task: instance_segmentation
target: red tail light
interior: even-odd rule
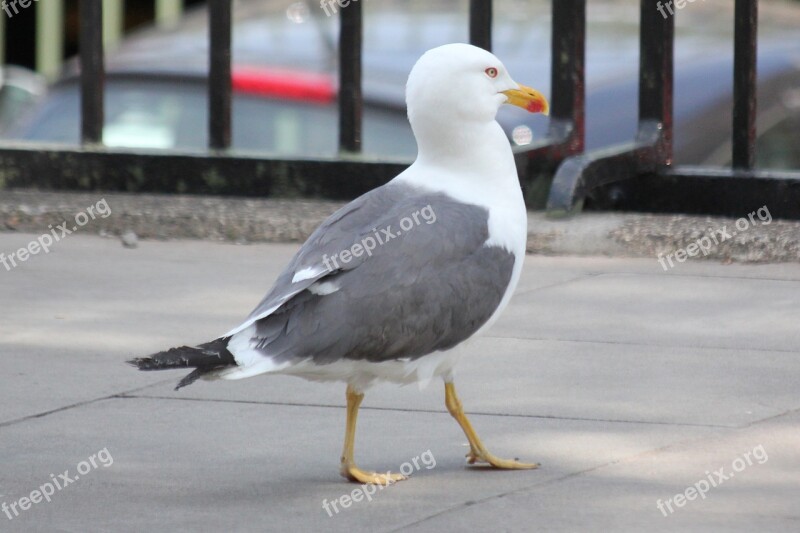
[[[329,103],[336,99],[337,90],[331,78],[325,75],[298,71],[244,67],[234,69],[232,73],[232,86],[234,91],[254,95],[290,100],[318,103]]]

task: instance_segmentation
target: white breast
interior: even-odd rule
[[[507,289],[497,309],[490,319],[476,334],[483,332],[494,323],[511,298],[521,275],[527,242],[527,213],[513,160],[509,157],[495,159],[499,162],[510,159],[511,165],[501,165],[486,177],[485,170],[472,171],[465,175],[463,168],[456,172],[446,169],[436,169],[435,180],[431,179],[431,169],[416,163],[394,179],[427,191],[444,193],[458,201],[484,207],[489,211],[488,228],[489,235],[485,245],[500,247],[511,252],[515,258],[511,279]]]

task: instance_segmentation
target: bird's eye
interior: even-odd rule
[[[496,78],[498,74],[498,72],[497,68],[491,67],[485,70],[486,75],[490,77],[491,78]]]

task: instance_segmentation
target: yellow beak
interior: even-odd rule
[[[523,85],[519,85],[519,89],[513,89],[502,92],[508,98],[507,103],[523,108],[532,113],[541,113],[545,115],[549,115],[549,104],[546,98],[539,92],[529,87]]]

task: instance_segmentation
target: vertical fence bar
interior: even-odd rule
[[[486,50],[491,51],[492,47],[492,0],[470,0],[469,11],[469,37],[470,43]]]
[[[213,149],[227,149],[231,143],[231,100],[232,92],[231,69],[231,51],[232,7],[231,0],[209,0],[209,30],[210,34],[209,69],[209,146]]]
[[[362,82],[362,45],[363,33],[362,2],[352,2],[340,11],[339,64],[340,85],[339,94],[339,151],[357,153],[361,151],[362,141],[362,119],[363,107]]]
[[[104,94],[103,33],[102,0],[80,0],[79,14],[80,18],[80,31],[79,40],[81,72],[81,137],[83,143],[102,143],[102,134],[104,119]]]
[[[756,116],[757,100],[756,66],[757,58],[757,24],[758,0],[735,0],[734,60],[733,96],[734,100],[733,121],[732,156],[733,168],[752,169],[755,163]]]
[[[584,144],[585,116],[585,46],[586,24],[586,0],[552,0],[551,71],[551,113],[552,119],[569,121],[572,126],[570,149],[576,151],[582,151]]]
[[[64,50],[64,0],[49,0],[36,4],[36,70],[51,80],[57,76],[62,65]]]
[[[5,12],[0,15],[0,65],[5,64],[6,53],[5,52],[6,48],[5,47],[6,36],[5,27]]]
[[[662,3],[657,0],[642,0],[641,2],[639,103],[639,121],[655,121],[661,124],[662,131],[662,147],[667,163],[671,163],[672,157],[673,93],[674,15],[664,16],[659,9]]]

